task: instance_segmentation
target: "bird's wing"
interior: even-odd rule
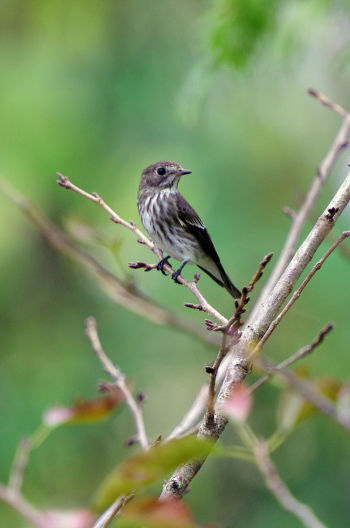
[[[195,236],[205,253],[213,259],[215,263],[220,262],[214,246],[209,234],[204,224],[196,212],[180,193],[177,193],[176,200],[178,218],[183,227],[187,228],[187,230]]]
[[[221,263],[213,243],[205,226],[196,212],[184,198],[178,193],[176,197],[177,212],[178,220],[183,227],[185,229],[195,237],[202,249],[205,255],[203,262],[196,262],[199,268],[206,272],[212,279],[222,286],[235,298],[239,298],[241,293],[232,282],[226,273]]]
[[[179,220],[182,225],[186,226],[192,226],[204,230],[206,230],[205,226],[196,212],[180,193],[176,193],[176,203],[178,215]]]

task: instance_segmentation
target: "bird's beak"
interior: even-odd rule
[[[179,174],[182,176],[187,174],[191,174],[192,172],[193,171],[182,169],[181,170]]]

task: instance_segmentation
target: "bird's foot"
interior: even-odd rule
[[[165,264],[169,264],[168,259],[171,257],[169,256],[166,257],[161,259],[157,264],[156,268],[157,270],[162,272],[163,275],[166,275],[166,272],[164,270],[164,266]]]
[[[184,260],[182,264],[179,269],[174,272],[171,277],[174,281],[175,283],[180,284],[181,284],[178,280],[178,278],[180,275],[182,271],[185,266],[189,261],[190,260]]]
[[[178,279],[179,275],[180,276],[182,270],[181,268],[179,269],[173,273],[172,273],[171,277],[174,281],[175,283],[180,284],[181,284]]]

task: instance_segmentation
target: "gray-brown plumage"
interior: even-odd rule
[[[153,241],[167,255],[158,264],[157,268],[163,272],[163,267],[170,257],[182,262],[181,267],[171,277],[176,281],[184,266],[188,263],[193,263],[205,272],[215,281],[224,288],[235,298],[239,298],[242,294],[231,281],[224,269],[207,230],[197,213],[178,191],[177,186],[182,175],[191,173],[191,171],[184,170],[178,163],[170,161],[160,161],[149,166],[143,171],[138,192],[138,208],[142,224]]]

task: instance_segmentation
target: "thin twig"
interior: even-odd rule
[[[84,267],[113,301],[127,309],[149,320],[154,324],[171,326],[194,336],[207,344],[217,346],[218,342],[215,336],[209,334],[193,322],[182,316],[171,312],[161,306],[153,300],[148,298],[134,286],[124,282],[102,265],[90,254],[76,245],[29,200],[12,187],[8,182],[0,179],[0,189],[27,217],[45,238],[48,243],[57,251]]]
[[[195,304],[187,302],[183,305],[189,308],[198,310],[209,314],[223,325],[227,325],[227,319],[219,312],[215,308],[209,304],[199,290],[197,286],[199,274],[195,274],[193,282],[188,281],[181,275],[178,277],[178,281],[189,289],[201,304]],[[157,268],[157,264],[150,264],[142,262],[129,262],[129,267],[133,269],[143,269],[147,272]],[[164,264],[164,268],[170,275],[175,271],[169,263]]]
[[[152,241],[148,238],[139,230],[134,222],[128,222],[119,216],[97,193],[90,194],[72,183],[69,178],[57,172],[58,180],[58,184],[62,187],[75,192],[95,203],[102,207],[110,216],[110,220],[117,224],[119,224],[133,232],[137,237],[139,242],[147,246],[151,251],[157,255],[158,259],[161,258],[162,254],[160,250],[156,247]],[[189,289],[198,300],[200,302],[203,311],[209,314],[222,324],[226,323],[227,319],[209,304],[197,288],[198,278],[191,282],[187,281],[184,277],[179,276],[178,281]],[[140,268],[144,268],[148,270],[154,269],[156,266],[151,264],[147,264],[140,262],[135,263],[130,263],[129,266],[136,269]],[[168,264],[164,264],[164,270],[173,273],[173,268]]]
[[[308,90],[308,94],[314,97],[320,101],[324,106],[326,106],[339,115],[343,118],[347,116],[347,111],[340,105],[331,101],[329,98],[317,90],[311,88],[309,89]]]
[[[28,458],[31,447],[30,439],[26,438],[22,438],[18,444],[15,455],[10,474],[8,484],[8,488],[14,492],[19,493],[22,487],[23,478],[25,470],[27,466]]]
[[[101,206],[110,216],[110,220],[114,222],[123,226],[133,232],[138,238],[140,242],[148,247],[155,253],[159,256],[159,252],[151,240],[149,239],[139,230],[134,222],[128,222],[120,217],[97,193],[90,194],[72,183],[69,178],[65,176],[60,173],[57,173],[58,179],[57,183],[62,187],[66,188],[67,190],[71,190],[79,194],[97,204]]]
[[[338,412],[337,408],[330,399],[325,396],[318,390],[314,386],[311,382],[306,379],[301,378],[291,371],[280,368],[269,360],[263,359],[261,357],[261,366],[269,373],[271,373],[283,379],[301,395],[323,413],[327,415],[349,432],[350,432],[350,417]]]
[[[322,257],[313,267],[307,276],[298,288],[294,293],[288,302],[278,315],[270,324],[266,332],[252,352],[250,357],[253,357],[260,352],[265,343],[272,333],[289,310],[295,302],[300,296],[302,292],[316,272],[320,270],[325,261],[330,255],[342,242],[346,238],[350,236],[350,231],[344,231],[341,235],[336,241],[326,252]]]
[[[31,524],[37,528],[47,528],[49,525],[49,520],[47,515],[34,507],[27,501],[23,497],[20,493],[15,492],[8,487],[0,483],[0,500],[7,504],[14,510],[20,514],[23,518],[27,519]]]
[[[309,506],[297,500],[292,494],[288,488],[281,479],[272,461],[269,457],[267,447],[265,442],[259,441],[253,450],[258,467],[264,478],[267,487],[281,505],[285,509],[298,518],[303,525],[307,528],[327,528],[322,522],[321,523]]]
[[[192,293],[196,297],[200,304],[202,311],[207,313],[213,317],[222,324],[227,324],[227,319],[219,312],[209,304],[199,290],[197,286],[197,281],[190,282],[182,277],[178,277],[178,280],[182,279],[181,281]]]
[[[113,363],[105,353],[103,349],[98,335],[96,321],[93,317],[89,317],[86,321],[86,333],[89,339],[94,352],[101,363],[104,369],[114,381],[117,387],[121,389],[124,394],[126,402],[130,409],[133,415],[139,443],[144,450],[149,449],[149,443],[145,428],[142,412],[140,407],[135,400],[126,383],[124,375],[121,372]]]
[[[313,342],[309,345],[303,347],[280,363],[275,367],[278,369],[283,369],[287,368],[293,364],[311,353],[316,347],[322,343],[326,335],[334,328],[333,324],[328,324],[320,331],[318,335]],[[272,371],[259,379],[248,388],[249,392],[253,393],[263,385],[273,376]]]
[[[209,374],[209,381],[208,394],[206,421],[207,420],[206,426],[209,427],[214,420],[215,395],[216,379],[219,368],[223,360],[226,355],[228,350],[227,345],[227,339],[228,335],[225,331],[222,336],[222,343],[218,354],[212,366],[206,368],[206,370]]]
[[[113,520],[117,518],[124,508],[128,502],[134,498],[134,494],[129,494],[118,498],[108,509],[104,511],[94,524],[92,528],[107,528]]]
[[[306,196],[304,201],[299,210],[294,216],[292,225],[289,232],[282,250],[276,264],[263,290],[252,314],[252,319],[254,319],[256,314],[260,309],[261,304],[267,299],[276,283],[287,266],[293,256],[298,239],[305,223],[318,197],[323,185],[330,173],[341,152],[348,144],[350,132],[350,113],[346,112],[341,106],[330,101],[326,96],[315,90],[309,90],[309,94],[314,96],[323,104],[330,108],[341,116],[343,120],[339,131],[326,155],[321,162],[316,175]]]
[[[197,424],[207,405],[207,426],[209,427],[210,423],[213,419],[215,396],[215,391],[218,384],[222,382],[228,361],[227,352],[226,335],[231,334],[231,338],[230,347],[233,343],[232,338],[236,340],[239,336],[238,329],[241,325],[241,316],[245,311],[244,307],[249,301],[248,292],[252,291],[256,283],[261,277],[266,266],[271,260],[273,253],[268,253],[259,264],[258,269],[247,286],[243,287],[241,299],[235,302],[235,312],[227,322],[223,326],[218,326],[210,320],[205,320],[208,330],[220,331],[224,334],[221,346],[214,364],[206,369],[210,376],[209,383],[202,386],[196,398],[190,408],[181,421],[165,440],[169,441],[171,439],[179,437],[185,434],[194,427],[197,428]],[[185,304],[194,309],[202,310],[202,305]]]
[[[272,252],[265,256],[259,264],[258,268],[248,285],[242,288],[242,294],[240,299],[235,301],[235,311],[231,317],[227,322],[226,325],[221,326],[211,327],[210,330],[225,332],[229,331],[230,327],[236,323],[237,327],[242,326],[241,317],[245,312],[245,308],[246,304],[250,301],[250,297],[248,297],[248,293],[249,293],[253,290],[255,285],[262,276],[264,270],[267,265],[271,260],[273,256]]]
[[[343,243],[345,244],[342,244],[337,247],[337,251],[346,258],[350,260],[350,248],[349,244]],[[330,232],[325,240],[330,245],[334,244],[337,240],[338,238],[336,234],[331,232]],[[316,219],[313,220],[316,221]]]
[[[210,428],[215,419],[215,404],[216,380],[219,368],[229,349],[239,341],[240,334],[239,327],[244,323],[240,320],[245,311],[245,307],[249,301],[248,293],[252,291],[255,285],[262,276],[265,268],[274,254],[270,253],[262,259],[256,272],[247,286],[243,286],[240,300],[235,300],[235,312],[224,326],[214,328],[215,331],[220,331],[223,333],[221,346],[213,365],[207,367],[206,371],[209,373],[209,378],[208,397],[206,419],[206,427]],[[230,337],[230,342],[227,344],[227,337]],[[206,325],[208,327],[209,320]]]

